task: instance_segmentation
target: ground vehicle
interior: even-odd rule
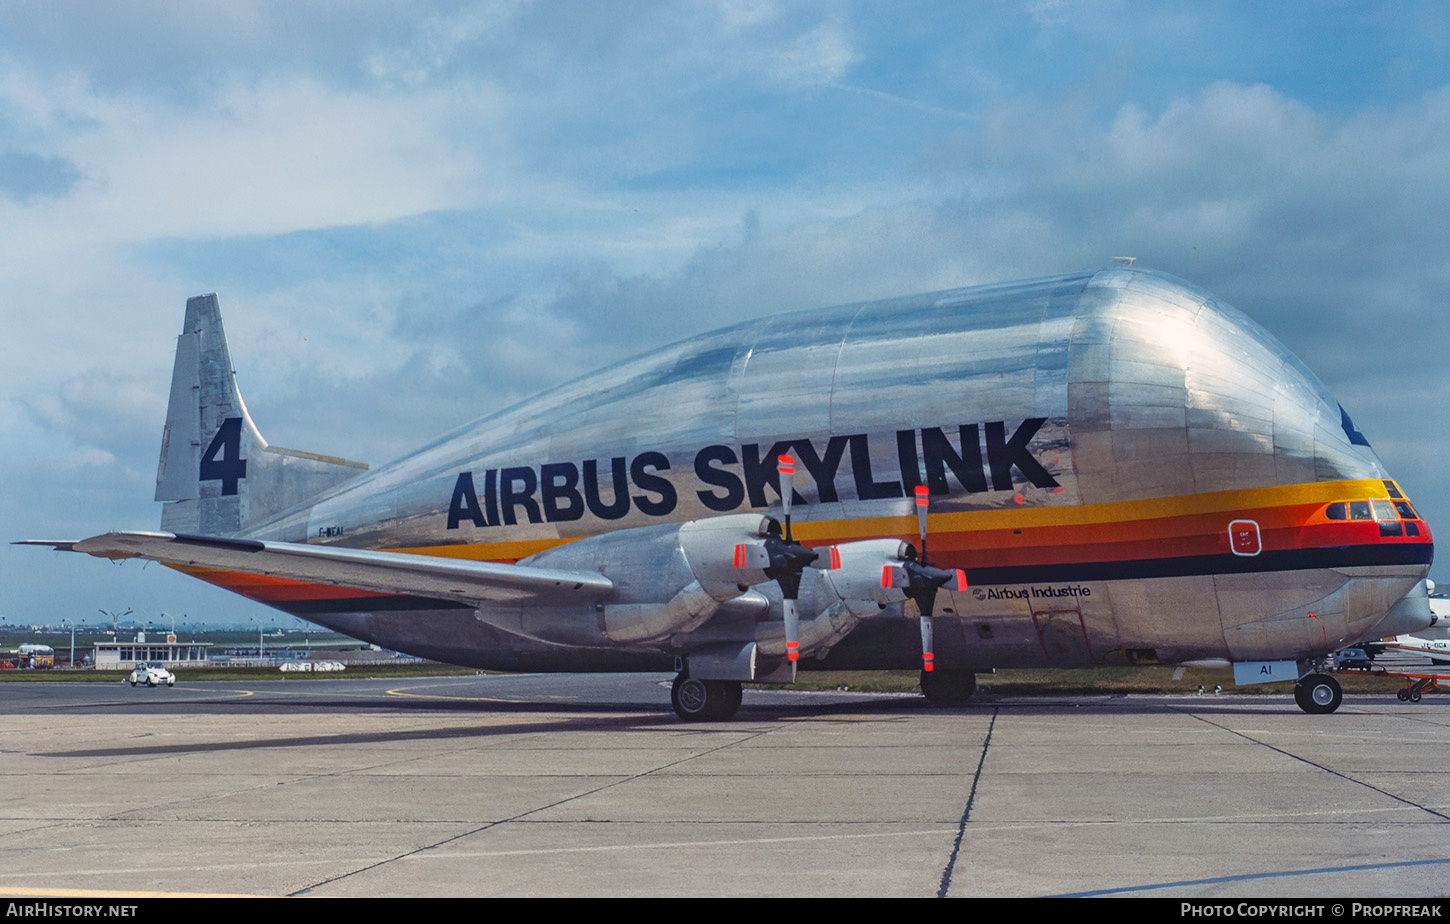
[[[54,667],[55,657],[54,649],[49,645],[23,644],[17,650],[20,659],[31,669],[48,669]]]
[[[174,687],[176,680],[175,675],[171,672],[160,662],[147,662],[137,666],[129,676],[129,683],[134,687],[139,683],[144,683],[148,686],[153,687],[163,684]]]
[[[1347,668],[1360,669],[1372,667],[1372,658],[1366,649],[1359,647],[1350,647],[1337,652],[1335,656],[1336,668]]]

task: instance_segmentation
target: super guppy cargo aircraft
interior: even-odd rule
[[[682,719],[728,719],[741,703],[741,681],[793,681],[797,669],[922,669],[922,691],[936,704],[965,702],[979,672],[997,667],[1234,661],[1237,683],[1296,678],[1296,700],[1306,712],[1333,712],[1342,700],[1329,655],[1354,641],[1412,632],[1432,622],[1424,585],[1433,555],[1431,532],[1327,388],[1277,340],[1240,312],[1179,279],[1128,267],[780,315],[695,337],[587,375],[474,421],[382,468],[267,445],[238,392],[215,295],[189,299],[178,347],[157,480],[163,532],[114,532],[84,540],[33,542],[107,558],[148,558],[289,613],[381,646],[447,662],[510,671],[678,671],[671,702]]]

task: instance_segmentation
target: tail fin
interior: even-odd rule
[[[368,469],[367,464],[269,446],[252,422],[238,389],[215,294],[188,298],[182,334],[178,338],[168,411],[162,442],[155,499],[164,502],[161,525],[166,531],[232,537],[278,512],[301,503],[323,491]]]

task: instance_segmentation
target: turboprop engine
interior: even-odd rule
[[[737,547],[761,548],[770,533],[771,519],[755,514],[740,514],[607,533],[560,546],[519,561],[521,565],[603,573],[615,586],[608,596],[593,606],[538,607],[482,606],[474,613],[478,619],[503,630],[542,641],[566,645],[656,647],[673,636],[691,632],[725,611],[737,617],[758,616],[770,610],[770,599],[748,586],[769,580],[761,566],[737,567]]]
[[[865,540],[826,549],[800,573],[796,593],[800,614],[796,630],[788,632],[784,618],[786,604],[772,565],[772,550],[779,559],[780,526],[774,519],[756,514],[738,514],[608,533],[560,546],[519,561],[519,565],[601,573],[615,585],[609,594],[596,604],[549,607],[484,604],[475,611],[476,618],[499,629],[548,643],[593,646],[669,647],[686,651],[698,645],[754,644],[766,659],[787,659],[793,634],[803,655],[830,648],[865,619],[907,599],[900,576],[902,566],[916,557],[911,544],[895,539]]]

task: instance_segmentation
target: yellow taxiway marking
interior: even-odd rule
[[[477,702],[510,703],[522,702],[517,700],[472,696],[456,696],[428,693],[409,692],[410,688],[396,688],[385,691],[387,695],[402,697],[452,701]]]
[[[256,695],[252,691],[214,690],[200,690],[189,687],[179,691],[180,693],[205,693],[209,695],[215,695],[219,694],[225,697],[244,697]],[[38,709],[53,708],[60,709],[75,708],[76,703],[56,703],[52,704],[42,704],[25,707],[29,709],[34,708]],[[168,691],[173,694],[178,691],[173,688]]]
[[[0,886],[0,896],[14,898],[103,898],[107,899],[200,898],[267,898],[276,896],[239,893],[112,890],[69,888],[37,888],[6,886]]]

